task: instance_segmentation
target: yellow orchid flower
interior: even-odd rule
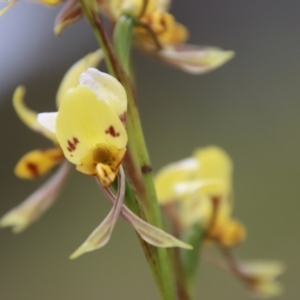
[[[120,214],[127,220],[145,241],[159,247],[182,247],[187,249],[191,247],[159,229],[147,223],[132,213],[123,203],[125,192],[125,174],[122,168],[121,164],[125,154],[128,140],[124,122],[127,108],[127,97],[124,87],[113,77],[90,67],[89,69],[80,75],[79,82],[77,86],[66,91],[62,98],[58,112],[38,114],[38,122],[55,135],[64,155],[71,163],[76,165],[77,170],[85,174],[96,177],[108,199],[113,203],[113,207],[107,216],[80,247],[69,258],[76,258],[83,254],[103,247],[109,240],[116,222]],[[116,196],[108,189],[117,176],[118,180],[118,192]]]
[[[162,205],[171,201],[176,201],[180,200],[184,201],[185,195],[197,192],[200,187],[202,192],[210,197],[227,195],[231,193],[231,182],[232,164],[230,159],[226,153],[220,148],[213,146],[197,149],[193,154],[193,156],[174,163],[172,163],[163,168],[157,173],[155,181],[159,200]]]
[[[135,30],[135,37],[139,39],[143,43],[153,45],[153,38],[149,33],[149,29],[153,31],[160,44],[165,45],[172,45],[184,42],[187,38],[188,34],[187,29],[182,25],[176,22],[175,18],[165,10],[169,7],[165,1],[148,0],[147,2],[143,0],[114,0],[110,1],[108,13],[115,22],[123,14],[128,14],[138,19],[141,25],[145,25],[148,26],[148,30],[142,27],[137,27]]]
[[[282,263],[274,261],[259,261],[247,262],[241,261],[234,256],[231,249],[245,239],[246,231],[244,225],[240,222],[232,217],[233,198],[232,181],[232,176],[233,166],[230,157],[220,148],[213,146],[209,146],[195,151],[191,157],[182,160],[168,165],[160,170],[155,177],[155,184],[159,202],[170,218],[173,224],[180,232],[184,233],[193,226],[199,224],[201,229],[205,230],[204,241],[208,244],[214,243],[220,251],[224,258],[223,260],[215,259],[215,254],[205,257],[211,262],[223,270],[231,272],[243,282],[249,290],[257,296],[263,298],[268,298],[282,294],[282,287],[275,279],[284,271],[284,267]]]
[[[77,166],[77,170],[88,175],[97,175],[103,186],[107,187],[113,182],[117,174],[119,166],[126,152],[127,134],[123,123],[119,117],[126,113],[127,103],[126,93],[122,85],[113,77],[94,69],[89,69],[80,76],[80,84],[76,87],[67,91],[64,95],[58,113],[45,113],[39,114],[38,119],[43,126],[55,134],[65,156],[69,161]]]
[[[134,31],[134,40],[139,48],[150,55],[155,57],[160,60],[191,74],[203,74],[213,70],[221,66],[234,57],[234,51],[225,51],[219,48],[214,47],[198,46],[186,44],[189,35],[186,27],[175,20],[175,17],[168,12],[170,4],[169,0],[114,0],[110,1],[103,1],[99,4],[101,8],[113,22],[116,22],[122,14],[128,14],[136,19],[138,25]]]
[[[64,156],[62,151],[54,134],[39,124],[37,120],[37,113],[26,106],[24,102],[25,88],[21,86],[16,89],[13,98],[13,104],[17,114],[20,118],[29,128],[51,140],[54,145],[53,148],[42,150],[33,150],[26,154],[20,159],[15,168],[15,174],[19,177],[25,179],[34,179],[40,177],[59,164],[63,162]],[[26,228],[43,214],[54,202],[65,181],[70,169],[69,163],[64,163],[55,174],[44,183],[41,187],[18,206],[14,208],[6,214],[0,220],[0,226],[3,227],[11,226],[14,232],[20,232]],[[102,60],[102,51],[98,50],[93,53],[89,54],[71,67],[64,77],[57,93],[57,105],[59,106],[64,95],[67,90],[77,85],[81,73],[89,67],[95,66]]]
[[[55,135],[50,131],[39,124],[37,120],[37,112],[35,112],[26,107],[24,103],[25,88],[21,86],[16,89],[13,98],[13,104],[16,111],[21,120],[31,129],[43,135],[54,143],[55,148],[44,150],[35,150],[28,153],[21,158],[15,169],[15,174],[21,178],[30,179],[36,178],[46,173],[51,169],[62,161],[64,157],[60,147],[58,145]],[[67,90],[77,85],[81,73],[89,67],[97,65],[102,59],[103,55],[101,50],[98,50],[87,55],[72,66],[65,75],[58,90],[56,99],[57,101],[57,106],[59,106],[64,95]]]
[[[196,150],[192,157],[183,160],[169,165],[162,169],[156,176],[155,182],[159,201],[162,206],[175,202],[179,207],[179,218],[183,228],[187,228],[198,222],[207,231],[206,240],[220,243],[227,247],[233,247],[245,238],[245,230],[243,225],[239,222],[231,218],[232,206],[232,163],[228,155],[222,149],[212,146]]]

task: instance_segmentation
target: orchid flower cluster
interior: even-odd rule
[[[70,257],[76,258],[83,254],[103,247],[109,240],[117,220],[120,215],[131,225],[138,235],[162,298],[166,300],[194,299],[195,277],[201,257],[208,260],[218,267],[235,275],[258,297],[271,297],[281,293],[283,287],[274,279],[284,271],[284,266],[279,261],[246,261],[238,259],[232,250],[246,240],[246,229],[242,222],[232,217],[234,197],[232,181],[233,163],[228,154],[219,147],[211,146],[197,149],[192,156],[164,167],[153,177],[149,156],[141,127],[134,86],[131,76],[130,54],[133,43],[137,48],[153,57],[190,74],[203,74],[221,66],[234,56],[234,52],[214,47],[202,47],[186,44],[189,31],[168,12],[170,1],[164,0],[38,0],[41,4],[53,6],[64,3],[54,25],[54,34],[61,34],[65,27],[83,17],[87,19],[99,43],[99,49],[87,55],[69,69],[62,80],[56,96],[57,111],[38,113],[27,107],[24,101],[26,88],[18,86],[13,96],[13,105],[18,116],[30,129],[50,140],[53,146],[47,149],[30,151],[21,158],[15,168],[15,175],[24,179],[38,178],[58,167],[52,176],[36,191],[23,202],[3,216],[0,221],[0,227],[12,227],[13,232],[21,232],[41,217],[44,212],[55,202],[73,166],[81,173],[94,178],[112,207],[107,216]],[[114,26],[113,35],[104,28],[103,17]],[[164,229],[161,217],[162,209],[171,229]],[[104,59],[109,74],[100,71],[97,67]],[[12,0],[0,13],[8,11],[18,0]],[[220,256],[212,255],[212,248],[219,250]]]

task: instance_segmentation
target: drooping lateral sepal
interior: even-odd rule
[[[148,243],[157,247],[167,248],[174,247],[179,247],[185,249],[190,249],[194,248],[190,245],[181,241],[173,236],[158,228],[146,222],[137,216],[133,213],[124,205],[122,212],[122,214],[127,221],[131,224],[144,241]]]
[[[119,178],[118,182],[119,186],[118,191],[115,202],[111,210],[104,220],[101,223],[92,233],[87,239],[70,257],[72,259],[76,258],[87,252],[93,251],[98,249],[104,246],[109,240],[111,236],[114,227],[122,209],[124,199],[125,191],[125,175],[121,166],[119,170],[120,173],[118,177]]]
[[[70,170],[70,165],[68,162],[64,162],[57,172],[53,175],[37,190],[33,193],[19,205],[8,212],[0,219],[0,227],[12,227],[12,231],[15,233],[19,233],[25,229],[34,222],[41,217],[42,214],[54,203],[58,196],[65,182]]]
[[[148,223],[136,215],[127,207],[123,205],[121,213],[125,220],[135,229],[142,239],[148,243],[157,247],[167,248],[172,247],[178,247],[186,249],[192,249],[192,246],[183,242],[179,240],[173,236],[158,228]],[[116,200],[115,197],[110,190],[104,189],[108,199],[114,204]]]

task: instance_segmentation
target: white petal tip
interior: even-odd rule
[[[50,113],[39,113],[37,118],[40,125],[41,125],[47,129],[51,132],[55,134],[56,132],[56,124],[57,112],[52,112]]]

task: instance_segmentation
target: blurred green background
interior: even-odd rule
[[[232,157],[235,165],[234,184],[236,199],[234,215],[245,223],[248,229],[248,240],[237,250],[240,256],[249,259],[281,259],[289,267],[282,279],[287,293],[277,299],[298,299],[300,292],[299,230],[300,164],[299,152],[300,104],[300,85],[298,80],[300,73],[300,4],[298,0],[198,0],[174,1],[172,9],[178,20],[190,29],[190,43],[215,46],[236,51],[237,57],[222,68],[203,76],[191,76],[134,53],[139,103],[145,133],[155,171],[167,163],[188,156],[194,148],[211,144],[222,146]],[[101,299],[151,300],[160,298],[134,232],[124,221],[120,220],[108,245],[99,251],[88,254],[75,261],[69,261],[68,257],[85,239],[107,214],[110,206],[101,194],[94,181],[74,171],[58,201],[40,220],[20,235],[15,236],[8,230],[0,230],[0,300]],[[1,170],[0,211],[1,215],[20,202],[45,180],[29,182],[16,178],[13,173],[14,165],[23,154],[32,149],[50,146],[49,142],[30,131],[20,122],[11,105],[11,96],[15,87],[20,84],[27,85],[27,104],[39,111],[53,111],[56,90],[64,73],[75,61],[96,48],[96,41],[84,20],[67,29],[60,37],[54,37],[52,29],[54,20],[59,8],[49,8],[30,2],[22,1],[0,19],[0,134],[1,138],[0,159]],[[237,280],[203,262],[199,275],[197,299],[214,300],[252,299]]]

